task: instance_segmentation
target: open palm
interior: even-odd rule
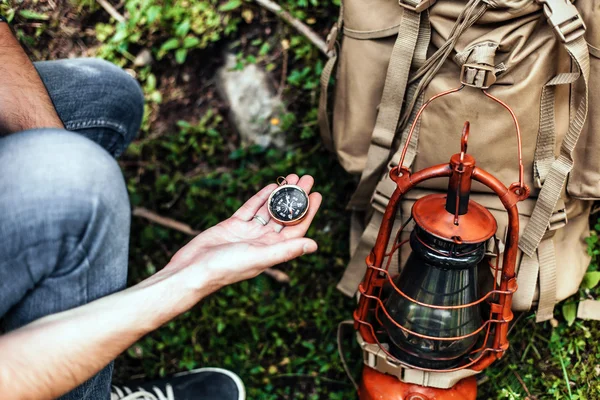
[[[197,273],[199,268],[203,274],[207,274],[215,285],[222,286],[254,277],[269,267],[317,250],[317,244],[312,240],[304,237],[321,203],[321,194],[313,193],[309,195],[310,207],[304,220],[299,225],[283,227],[270,218],[267,207],[267,201],[269,196],[277,186],[273,184],[264,188],[244,204],[239,210],[226,220],[200,234],[175,254],[171,262],[177,269],[189,269],[188,272]],[[289,175],[286,179],[289,184],[297,184],[309,194],[314,182],[313,178],[307,175],[300,178],[296,175]],[[268,223],[263,225],[260,219]],[[257,214],[260,218],[254,219]]]

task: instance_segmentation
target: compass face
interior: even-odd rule
[[[300,219],[305,215],[308,208],[308,198],[304,191],[299,188],[292,185],[286,185],[275,190],[271,198],[269,204],[269,210],[274,218],[282,222],[294,222]]]

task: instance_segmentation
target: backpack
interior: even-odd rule
[[[343,167],[350,173],[360,174],[360,182],[348,206],[351,211],[351,260],[337,288],[350,297],[354,295],[366,269],[365,259],[373,247],[384,211],[395,186],[388,176],[389,170],[398,164],[408,131],[424,101],[441,92],[463,85],[466,89],[436,101],[422,114],[408,148],[404,165],[415,171],[445,162],[456,152],[463,123],[467,120],[471,123],[469,149],[480,165],[508,186],[519,174],[515,129],[510,114],[483,95],[484,89],[510,106],[520,122],[525,183],[531,188],[530,198],[519,204],[520,234],[517,283],[519,288],[513,298],[513,310],[524,311],[536,307],[536,321],[552,319],[555,304],[577,292],[590,261],[585,240],[589,233],[589,217],[594,201],[600,199],[600,75],[600,1],[594,0],[440,0],[342,0],[339,18],[328,38],[330,57],[322,72],[319,123],[324,145],[334,151]],[[508,220],[500,201],[484,187],[473,185],[472,199],[488,208],[498,221],[498,230],[488,249],[491,254],[502,254]],[[397,225],[408,219],[413,203],[422,196],[446,189],[445,182],[432,181],[414,190],[404,199],[397,216]],[[600,302],[586,301],[579,304],[578,315],[583,318],[600,318]],[[328,114],[328,86],[335,70],[336,80],[332,125]],[[403,265],[410,250],[403,247],[396,265]],[[401,235],[409,238],[411,224]]]

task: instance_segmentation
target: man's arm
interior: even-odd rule
[[[270,185],[253,197],[229,219],[202,233],[181,249],[164,269],[134,287],[71,310],[45,317],[0,337],[0,393],[9,393],[11,399],[52,399],[66,393],[90,378],[140,338],[190,308],[207,295],[226,285],[254,277],[269,267],[317,250],[317,244],[304,236],[320,205],[321,197],[317,192],[310,195],[311,207],[305,220],[299,225],[284,228],[279,234],[272,227],[259,224],[251,218],[261,208],[276,185]],[[307,177],[297,183],[309,191],[312,184],[312,178]]]
[[[0,136],[24,130],[38,128],[64,128],[63,124],[58,115],[44,85],[32,63],[12,33],[7,23],[0,22]]]

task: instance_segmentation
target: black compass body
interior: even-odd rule
[[[293,225],[298,223],[303,219],[307,212],[309,207],[309,200],[308,196],[304,190],[296,185],[285,184],[278,187],[270,196],[268,203],[268,209],[272,218],[284,225]]]

